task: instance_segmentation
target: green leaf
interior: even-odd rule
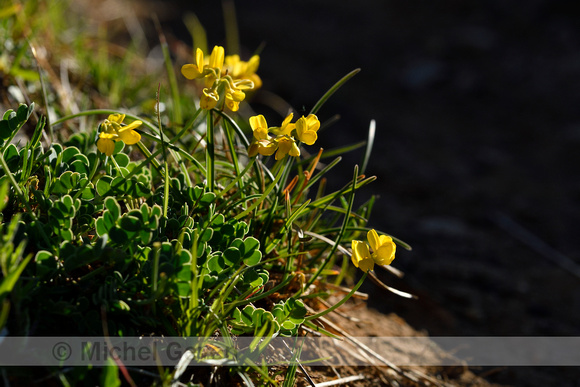
[[[7,120],[1,120],[0,123],[0,139],[5,140],[7,139],[11,136],[12,132]]]
[[[211,240],[213,236],[214,231],[210,228],[207,228],[201,235],[199,239],[201,243],[202,242],[207,242]]]
[[[4,114],[2,118],[2,120],[6,120],[7,121],[11,116],[15,116],[16,113],[15,113],[13,109],[8,109]]]
[[[18,151],[15,145],[11,144],[5,149],[4,154],[4,158],[11,172],[15,172],[17,169],[20,163],[20,156]]]
[[[17,116],[18,120],[22,123],[24,123],[28,120],[34,109],[34,102],[32,102],[29,108],[26,104],[21,104],[18,109],[17,112]]]
[[[55,234],[65,241],[72,241],[74,237],[74,236],[71,229],[69,228],[63,227],[55,230]]]
[[[255,269],[250,269],[246,271],[245,271],[243,275],[243,282],[251,288],[255,289],[261,286],[265,283],[264,279],[260,276],[258,274]]]
[[[225,261],[229,266],[233,266],[237,265],[241,258],[241,254],[239,250],[237,248],[233,247],[229,247],[223,252],[223,256],[225,260]]]
[[[215,201],[216,197],[216,194],[212,192],[206,192],[201,198],[199,202],[200,205],[206,207],[208,206]]]
[[[66,195],[62,197],[59,202],[63,204],[67,210],[67,213],[70,214],[74,214],[75,210],[76,210],[74,206],[74,202],[71,196],[70,195]]]
[[[259,250],[260,244],[256,238],[252,237],[249,237],[244,240],[244,247],[243,260],[246,265],[251,266],[257,265],[261,261],[262,255],[261,251]]]
[[[235,233],[235,229],[233,225],[226,223],[220,229],[220,231],[224,237],[233,237]]]
[[[108,233],[109,228],[107,226],[106,222],[105,222],[103,217],[99,217],[95,222],[95,226],[97,234],[97,235],[102,236]]]
[[[225,223],[225,218],[223,214],[217,214],[214,218],[211,223],[212,226],[219,226]]]
[[[116,199],[112,197],[107,197],[104,202],[105,208],[108,210],[115,222],[120,216],[121,212],[121,208]]]
[[[142,224],[141,220],[134,216],[126,215],[121,218],[120,225],[120,227],[127,231],[136,232],[140,231],[142,228]]]
[[[256,238],[252,237],[249,237],[244,240],[245,253],[247,254],[259,249],[260,247],[260,243]]]
[[[80,160],[75,160],[70,164],[70,168],[72,171],[87,175],[90,173],[89,165]]]
[[[112,241],[118,244],[122,245],[128,242],[130,239],[128,232],[120,228],[115,226],[110,229],[109,230],[108,234]]]
[[[262,257],[262,253],[258,250],[256,251],[255,251],[249,256],[250,257],[244,258],[243,262],[248,266],[252,266],[256,265],[260,263]]]
[[[111,183],[113,179],[109,176],[103,176],[97,181],[96,185],[96,189],[97,193],[101,196],[104,196],[110,191],[111,187]]]
[[[75,157],[76,156],[80,154],[80,150],[74,146],[70,146],[63,150],[62,155],[62,162],[67,163],[67,164],[73,161]]]
[[[116,141],[115,143],[115,147],[113,153],[114,154],[116,154],[120,152],[124,149],[125,145],[123,141]]]
[[[139,231],[139,237],[141,240],[142,244],[146,245],[150,243],[153,238],[153,233],[150,231],[143,230]]]
[[[243,238],[247,233],[249,228],[247,224],[244,222],[240,221],[236,223],[235,228],[236,229],[235,233],[235,237],[238,238]]]
[[[211,273],[221,273],[226,267],[225,261],[223,256],[219,253],[215,253],[215,254],[208,259],[207,266]]]
[[[247,305],[241,312],[240,316],[241,318],[240,322],[241,322],[248,326],[252,326],[252,317],[254,313],[255,309],[255,307],[251,305]]]
[[[57,261],[52,253],[45,250],[41,250],[37,252],[34,260],[36,263],[36,272],[38,276],[42,276],[53,271],[57,268]]]
[[[115,159],[115,160],[120,167],[126,167],[129,165],[130,161],[130,160],[129,156],[123,153],[118,153],[113,156]]]

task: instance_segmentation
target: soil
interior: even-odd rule
[[[546,0],[465,2],[455,0],[425,1],[363,0],[352,2],[294,0],[290,1],[235,3],[243,54],[248,55],[262,45],[260,73],[265,89],[280,96],[300,112],[306,112],[334,82],[356,67],[363,69],[320,110],[319,117],[324,121],[339,113],[342,119],[320,134],[320,146],[330,148],[365,140],[371,118],[378,122],[373,154],[366,172],[379,180],[358,196],[381,195],[369,224],[413,245],[412,252],[399,249],[394,265],[407,275],[401,279],[379,273],[383,281],[396,288],[419,295],[417,300],[403,299],[369,284],[363,291],[370,294],[369,305],[386,316],[381,324],[401,323],[430,336],[574,336],[580,334],[580,240],[577,236],[580,219],[580,114],[580,3]],[[571,367],[508,367],[467,371],[483,376],[491,383],[525,386],[547,385],[580,386],[580,369]],[[219,2],[184,1],[175,3],[180,18],[186,10],[194,10],[206,29],[211,44],[224,44],[222,10]],[[362,160],[362,150],[344,155],[341,171],[331,183],[341,186],[350,178],[340,174]],[[275,116],[268,93],[256,94],[253,106],[258,112]],[[174,22],[167,25],[176,36],[188,36],[183,26]]]

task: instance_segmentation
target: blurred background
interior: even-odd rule
[[[369,224],[412,244],[413,251],[399,250],[394,265],[405,272],[403,280],[379,271],[380,278],[389,285],[419,295],[418,300],[404,300],[368,284],[369,305],[385,313],[396,313],[414,327],[431,335],[524,336],[571,336],[580,334],[580,179],[580,113],[580,3],[542,0],[516,1],[495,0],[466,2],[453,0],[423,1],[362,0],[348,1],[227,1],[235,6],[244,60],[260,47],[263,89],[281,96],[300,113],[306,113],[329,87],[354,68],[362,68],[319,112],[321,121],[340,113],[341,120],[321,134],[318,144],[326,149],[365,140],[371,118],[377,121],[376,142],[367,174],[377,176],[379,180],[358,194],[367,198],[372,194],[381,195]],[[223,12],[221,2],[175,0],[165,4],[164,30],[192,44],[181,17],[193,10],[206,29],[209,45],[225,43]],[[550,376],[570,385],[580,385],[580,372],[563,368],[540,369],[507,369],[489,374],[492,381],[538,386]],[[348,181],[354,164],[362,162],[363,150],[347,154],[336,176],[337,187]],[[278,117],[264,104],[269,95],[257,93],[251,106],[277,121]]]

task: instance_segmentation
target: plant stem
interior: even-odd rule
[[[214,135],[213,116],[212,111],[208,112],[207,125],[207,132],[206,141],[207,145],[206,154],[206,178],[208,190],[213,193],[214,189],[214,175],[215,171],[214,160]]]

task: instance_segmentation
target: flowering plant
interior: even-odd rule
[[[268,118],[251,110],[251,97],[263,86],[257,71],[261,57],[253,55],[245,62],[238,53],[226,54],[224,47],[215,45],[208,57],[201,48],[192,49],[187,57],[171,51],[163,34],[159,33],[167,72],[143,72],[142,59],[147,53],[134,54],[128,49],[115,57],[111,37],[75,35],[76,60],[74,79],[91,79],[93,100],[77,93],[86,86],[62,91],[63,84],[49,68],[47,95],[38,92],[45,73],[26,80],[34,86],[23,87],[22,74],[30,74],[34,53],[19,35],[31,11],[15,3],[0,21],[0,32],[11,39],[1,59],[12,60],[2,81],[12,83],[12,92],[0,99],[15,102],[19,94],[51,104],[56,119],[35,118],[35,105],[22,103],[15,109],[8,109],[0,121],[0,196],[1,228],[0,329],[13,336],[179,336],[205,339],[173,370],[160,366],[158,376],[132,371],[119,360],[100,373],[91,366],[70,374],[65,367],[46,371],[71,385],[95,378],[118,385],[123,380],[135,386],[134,378],[164,385],[179,383],[190,360],[229,364],[228,353],[208,341],[218,336],[235,346],[235,336],[253,335],[252,349],[261,356],[273,337],[297,337],[313,332],[332,336],[321,321],[353,296],[368,276],[380,283],[373,267],[391,265],[397,245],[408,248],[407,244],[367,226],[374,198],[355,209],[354,196],[376,178],[365,176],[374,137],[373,124],[364,149],[363,167],[354,166],[351,180],[331,173],[341,161],[340,154],[358,148],[348,143],[333,151],[311,149],[324,138],[325,113],[320,109],[332,94],[359,71],[351,72],[330,87],[308,113],[299,117],[292,108],[284,117]],[[255,384],[278,385],[271,369],[256,362],[247,367],[221,367],[220,372]],[[334,306],[320,308],[341,282],[352,288]],[[68,19],[48,20],[30,31],[62,25]],[[343,179],[343,189],[328,192],[326,180]],[[296,375],[296,366],[285,369],[285,385],[291,385]],[[25,145],[13,140],[32,122]],[[90,46],[87,42],[100,41],[99,55],[81,48]],[[24,375],[12,375],[22,384],[33,383]],[[356,267],[364,272],[355,285]],[[43,37],[60,30],[34,36],[41,43]],[[356,239],[365,231],[368,243]],[[59,18],[57,9],[45,16]],[[108,31],[102,24],[95,31]],[[95,108],[104,104],[115,109]],[[127,74],[138,75],[139,82]]]

